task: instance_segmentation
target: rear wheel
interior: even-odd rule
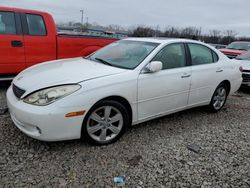
[[[121,104],[119,102],[113,101],[101,101],[92,107],[92,108],[87,115],[85,119],[83,124],[82,135],[88,143],[98,145],[103,145],[112,143],[118,140],[123,134],[128,126],[129,122],[129,117],[127,109]]]
[[[212,97],[211,101],[209,105],[210,110],[213,112],[217,112],[222,109],[222,108],[226,102],[229,91],[228,92],[228,87],[223,83],[219,85],[216,89]]]

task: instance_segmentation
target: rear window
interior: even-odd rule
[[[0,12],[0,34],[16,34],[15,17],[13,12]]]
[[[28,14],[26,14],[28,27],[29,33],[29,35],[38,36],[46,36],[47,34],[47,33],[44,21],[42,17],[43,16],[38,15]]]

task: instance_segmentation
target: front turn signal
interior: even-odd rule
[[[85,111],[80,111],[76,112],[72,112],[65,114],[65,117],[71,117],[80,116],[85,114]]]

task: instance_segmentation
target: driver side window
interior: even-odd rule
[[[153,61],[158,61],[162,62],[163,66],[162,70],[163,69],[170,69],[174,68],[183,67],[186,65],[185,53],[185,49],[183,44],[179,43],[175,44],[171,44],[166,46],[159,52],[158,53],[152,60]]]
[[[0,12],[0,34],[16,34],[16,28],[15,21],[15,17],[13,12]]]

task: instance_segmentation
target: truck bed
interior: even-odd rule
[[[57,47],[58,45],[57,53],[57,57],[58,59],[76,57],[82,56],[86,56],[102,47],[107,45],[119,39],[97,36],[83,35],[77,34],[79,35],[71,34],[58,34],[57,41]]]

